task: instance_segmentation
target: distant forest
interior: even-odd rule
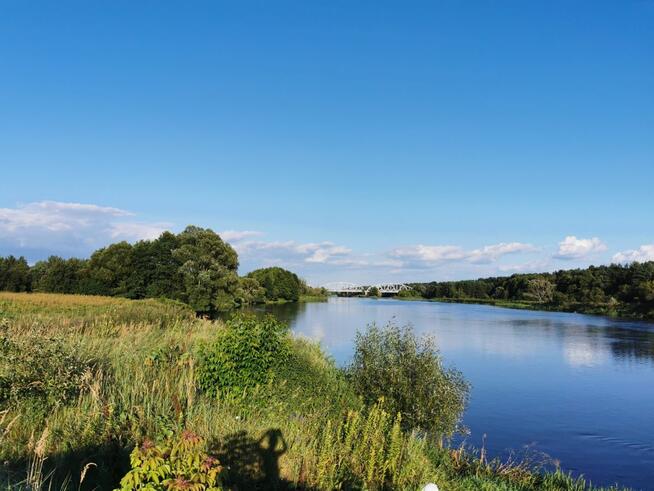
[[[238,258],[236,251],[211,230],[189,225],[184,231],[178,234],[164,232],[159,238],[135,243],[119,242],[95,251],[89,259],[65,258],[54,256],[30,266],[24,257],[0,257],[0,290],[19,292],[42,292],[118,296],[134,299],[149,298],[166,298],[187,303],[199,313],[211,313],[230,310],[244,305],[272,301],[296,301],[304,294],[315,295],[320,292],[309,287],[293,273],[280,268],[267,268],[255,271],[244,277],[237,276]]]
[[[582,312],[638,318],[654,319],[654,261],[627,265],[593,266],[585,269],[563,270],[552,273],[526,274],[517,274],[506,277],[495,277],[472,280],[445,282],[417,283],[410,285],[422,298],[467,302],[476,302],[505,305],[515,303],[519,307],[531,307],[541,309]]]

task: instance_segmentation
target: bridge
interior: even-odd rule
[[[329,292],[341,296],[355,296],[362,295],[367,296],[373,288],[377,289],[381,296],[385,296],[395,295],[404,290],[410,290],[409,285],[398,283],[383,283],[371,285],[358,285],[353,283],[343,282],[334,282],[324,285],[324,288]]]

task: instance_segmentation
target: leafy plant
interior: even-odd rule
[[[275,368],[280,366],[288,359],[290,350],[287,335],[287,326],[279,322],[272,315],[262,319],[249,315],[240,314],[228,321],[225,329],[214,343],[202,350],[198,370],[198,381],[200,388],[210,395],[216,396],[224,391],[242,392],[244,389],[267,383],[273,378]]]
[[[85,374],[91,372],[94,364],[82,359],[59,339],[53,338],[32,336],[15,339],[0,331],[0,403],[15,403],[28,398],[35,399],[43,403],[48,407],[69,402],[77,396],[83,385]]]
[[[404,429],[418,429],[438,435],[449,435],[453,433],[467,402],[468,385],[459,371],[445,368],[432,338],[417,339],[410,327],[401,328],[391,324],[382,329],[373,324],[363,333],[358,332],[355,339],[355,354],[347,372],[356,392],[361,395],[367,404],[373,404],[383,396],[391,413],[402,413]]]
[[[195,434],[189,431],[185,431],[176,439],[171,439],[162,445],[157,445],[149,439],[133,450],[130,456],[131,470],[121,479],[119,491],[147,490],[158,491],[188,490],[193,491],[221,491],[218,478],[222,469],[217,459],[207,454],[205,450],[205,441]]]
[[[365,489],[369,490],[390,489],[416,489],[433,477],[435,471],[425,452],[426,442],[417,439],[414,435],[403,433],[401,428],[402,416],[398,413],[395,417],[384,408],[385,404],[383,399],[365,411],[349,411],[346,417],[335,424],[330,420],[319,430],[313,455],[307,459],[315,459],[316,472],[310,480],[321,489]]]

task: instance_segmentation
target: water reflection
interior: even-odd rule
[[[446,362],[459,368],[473,385],[470,404],[463,421],[471,431],[469,443],[480,446],[483,436],[487,434],[486,447],[491,454],[503,456],[529,446],[530,451],[542,452],[560,460],[564,469],[584,474],[598,484],[609,484],[619,481],[636,489],[654,489],[654,365],[654,325],[576,314],[524,311],[481,306],[398,301],[390,299],[334,299],[325,303],[287,304],[258,308],[257,313],[269,312],[290,325],[295,333],[319,341],[339,364],[345,364],[351,356],[354,333],[370,323],[385,324],[389,322],[413,325],[417,332],[434,335]]]
[[[478,350],[515,357],[527,356],[535,350],[540,350],[540,343],[551,337],[556,337],[563,347],[572,364],[577,364],[584,359],[594,360],[593,365],[611,355],[617,362],[645,361],[654,363],[654,325],[650,323],[625,321],[575,314],[522,311],[484,306],[406,302],[391,300],[332,299],[327,303],[293,303],[255,307],[251,310],[260,314],[270,313],[293,328],[295,332],[330,346],[350,345],[354,332],[373,322],[384,324],[391,322],[412,324],[418,331],[428,331],[444,327],[445,332],[435,332],[442,337],[452,325],[464,332],[478,329],[473,339],[461,338],[460,342],[473,343]],[[444,338],[441,347],[457,347],[457,340]],[[427,319],[423,314],[426,309],[433,310]],[[535,344],[531,342],[534,337],[539,341]],[[464,313],[468,309],[476,311]],[[494,330],[488,331],[492,324]]]

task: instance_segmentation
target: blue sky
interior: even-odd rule
[[[32,262],[51,253],[83,256],[105,243],[150,237],[165,229],[179,230],[190,223],[219,230],[240,251],[242,271],[275,263],[295,270],[312,282],[453,279],[654,258],[654,1],[471,1],[123,2],[25,2],[0,0],[0,254],[25,254]]]

